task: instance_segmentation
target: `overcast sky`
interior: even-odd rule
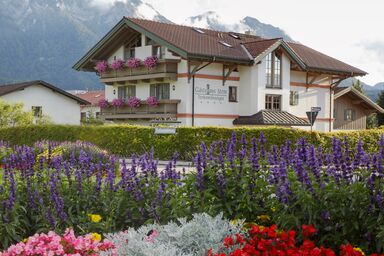
[[[378,82],[384,82],[384,0],[262,0],[145,0],[163,15],[175,23],[182,23],[187,17],[198,15],[207,11],[215,11],[228,23],[237,22],[246,16],[254,17],[265,23],[268,23],[283,29],[295,40],[322,52],[366,71],[370,74],[360,79],[372,85]]]

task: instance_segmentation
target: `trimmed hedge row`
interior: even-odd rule
[[[334,137],[342,138],[347,137],[353,148],[360,137],[364,142],[365,149],[370,151],[377,150],[377,142],[384,133],[384,129],[377,129],[357,131],[325,133],[315,132],[311,133],[307,131],[295,129],[277,127],[255,128],[249,128],[245,127],[239,128],[205,127],[183,127],[177,128],[177,133],[172,135],[158,135],[154,134],[154,128],[141,126],[121,125],[87,126],[49,125],[42,126],[33,126],[0,128],[0,140],[6,141],[19,145],[31,145],[35,142],[41,140],[64,141],[74,141],[79,140],[91,142],[115,154],[123,156],[130,156],[133,154],[141,154],[148,151],[153,147],[155,152],[156,157],[166,160],[171,158],[174,152],[178,152],[181,159],[190,160],[203,140],[208,145],[217,140],[227,140],[235,131],[239,137],[242,133],[246,134],[247,138],[259,137],[262,132],[267,140],[267,146],[272,145],[281,145],[287,140],[294,142],[303,136],[311,143],[325,147],[330,147],[333,136]]]

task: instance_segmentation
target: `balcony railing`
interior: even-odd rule
[[[177,75],[177,68],[179,60],[169,59],[160,59],[155,67],[151,69],[146,68],[145,66],[139,66],[141,67],[130,69],[132,68],[125,67],[121,70],[113,71],[115,70],[109,70],[105,72],[100,75],[100,81],[104,83],[108,83],[128,81],[137,80],[159,78],[169,78],[176,79]]]
[[[182,101],[173,99],[171,100],[158,100],[159,104],[156,107],[150,106],[144,101],[141,103],[140,107],[136,108],[132,108],[128,106],[118,107],[111,106],[107,108],[102,109],[101,112],[102,117],[107,120],[120,119],[147,119],[170,118],[176,118],[177,112],[177,105]]]

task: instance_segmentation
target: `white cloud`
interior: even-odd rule
[[[271,24],[285,30],[292,38],[317,50],[341,60],[368,72],[370,74],[360,79],[366,83],[373,84],[384,81],[384,74],[381,69],[384,49],[384,45],[373,42],[384,42],[384,33],[380,33],[382,24],[384,24],[384,16],[382,12],[384,5],[384,0],[371,0],[367,1],[355,0],[325,0],[319,1],[297,0],[273,0],[267,1],[251,0],[142,0],[149,3],[164,16],[177,23],[183,23],[188,17],[198,15],[208,11],[215,11],[222,17],[226,24],[233,23],[247,16],[255,17],[262,22]],[[364,47],[356,45],[362,44],[362,39]]]

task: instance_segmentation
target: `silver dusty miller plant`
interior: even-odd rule
[[[138,230],[130,229],[126,231],[113,234],[106,234],[105,237],[116,244],[118,255],[151,256],[192,256],[205,255],[211,247],[215,252],[222,246],[222,242],[225,237],[231,234],[237,233],[241,231],[242,221],[233,224],[228,220],[224,219],[222,214],[212,217],[204,213],[202,214],[194,214],[192,219],[188,221],[184,218],[177,219],[177,222],[171,222],[165,225],[151,224],[140,227]],[[154,232],[158,232],[156,236],[150,234]],[[103,253],[104,256],[111,255],[107,253]]]

